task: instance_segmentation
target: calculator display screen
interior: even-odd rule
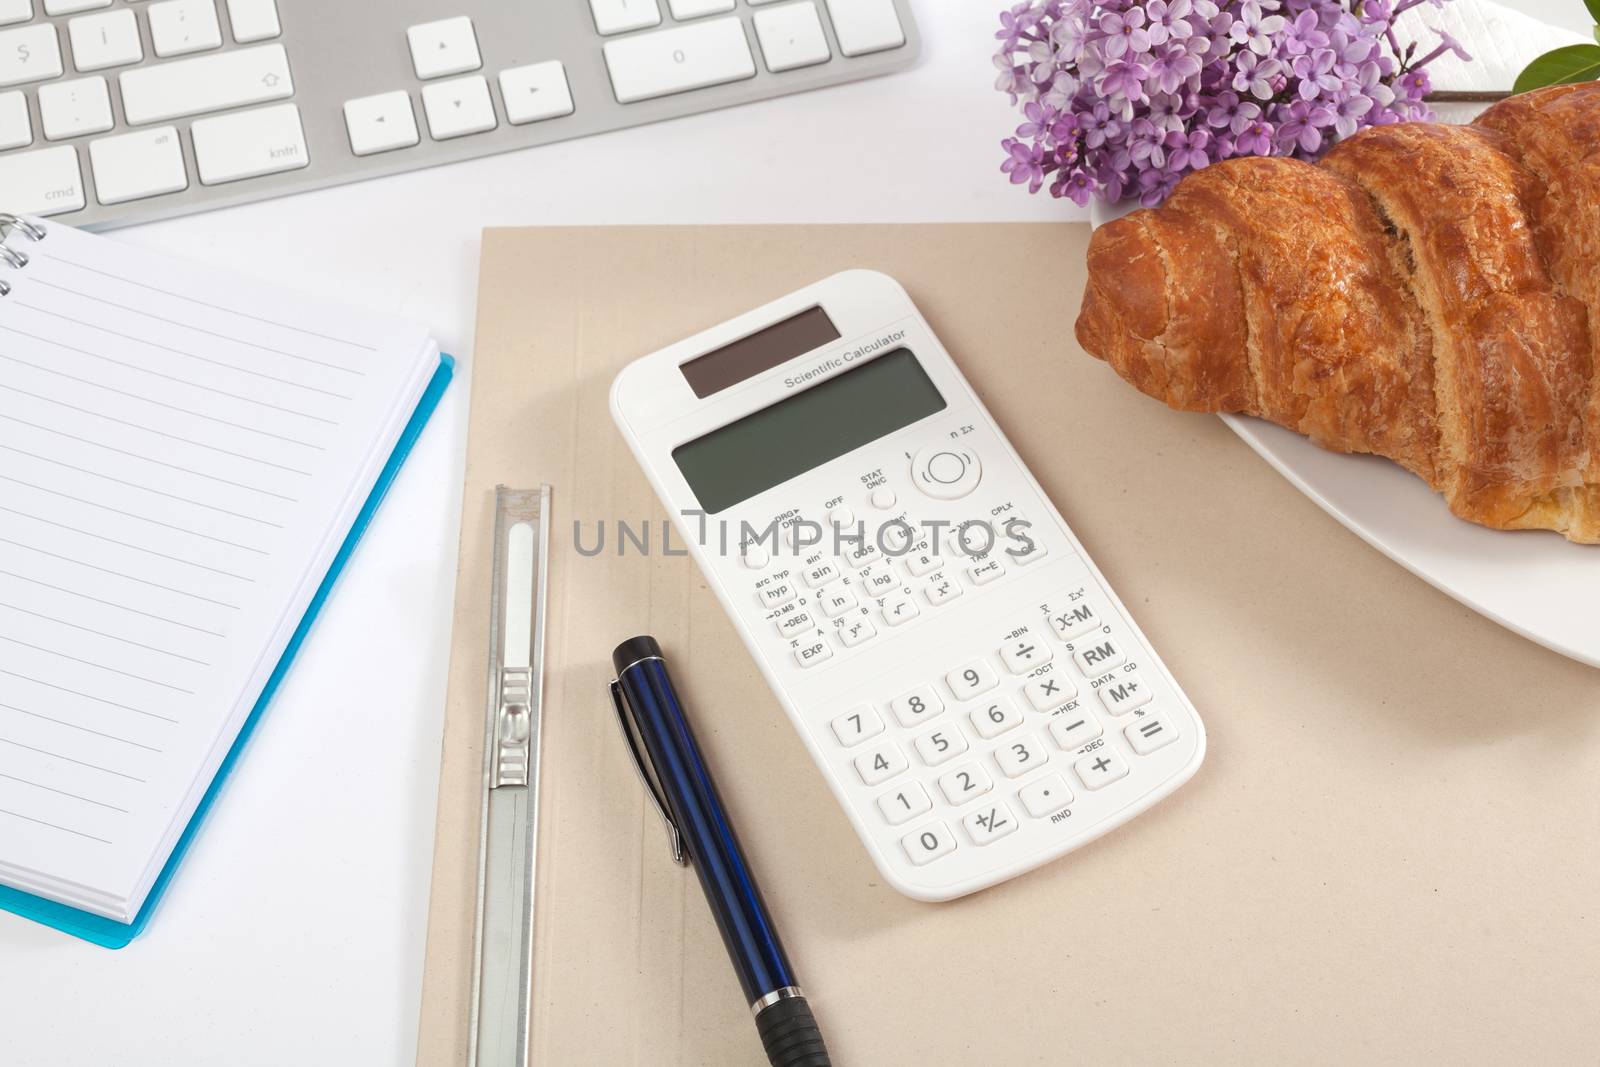
[[[673,458],[704,511],[712,515],[945,408],[945,400],[910,349],[897,348],[674,449]]]
[[[679,369],[697,397],[704,398],[795,358],[839,339],[841,335],[826,312],[820,306],[809,309],[730,344],[683,363]]]

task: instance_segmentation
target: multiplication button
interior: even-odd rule
[[[1103,747],[1075,761],[1074,768],[1078,777],[1089,790],[1097,790],[1129,774],[1129,766],[1119,755]]]
[[[1061,672],[1046,674],[1028,681],[1024,688],[1031,705],[1038,711],[1049,711],[1073,699],[1077,694],[1076,686]]]
[[[1099,641],[1076,649],[1073,654],[1079,669],[1088,677],[1096,677],[1113,669],[1126,661],[1126,654],[1118,643],[1110,638],[1104,638]]]

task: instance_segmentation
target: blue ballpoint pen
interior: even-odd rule
[[[750,1006],[772,1067],[830,1067],[823,1039],[790,965],[756,883],[701,754],[665,666],[660,647],[651,636],[639,636],[620,644],[612,654],[616,677],[609,686],[622,731],[646,787],[666,823],[675,863],[694,866]]]

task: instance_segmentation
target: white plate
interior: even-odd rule
[[[1493,531],[1456,518],[1424,482],[1387,460],[1376,457],[1344,455],[1323,450],[1297,434],[1259,419],[1224,415],[1224,421],[1295,486],[1360,537],[1427,582],[1494,621],[1557,652],[1600,668],[1600,546],[1576,545],[1553,533],[1538,531]]]

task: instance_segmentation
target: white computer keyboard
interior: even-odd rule
[[[181,213],[594,133],[872,76],[908,66],[918,48],[907,0],[391,0],[0,0],[0,211],[61,216],[75,225],[107,225]]]
[[[612,413],[677,526],[887,881],[910,896],[939,901],[984,888],[1078,847],[1142,812],[1191,777],[1204,755],[1201,720],[1131,617],[901,288],[882,274],[845,272],[629,365],[613,385]]]

